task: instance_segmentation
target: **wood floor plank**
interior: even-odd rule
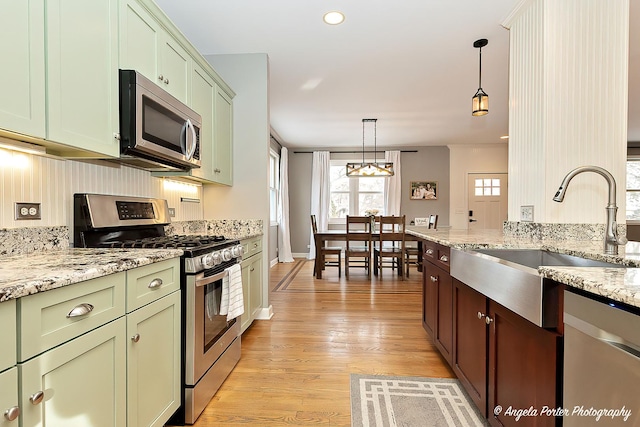
[[[255,426],[351,426],[349,385],[350,373],[453,378],[453,374],[438,352],[422,327],[421,276],[414,267],[409,278],[402,281],[387,270],[381,279],[353,269],[349,280],[338,278],[336,269],[326,269],[321,280],[314,279],[312,262],[297,259],[295,263],[279,264],[270,269],[270,300],[275,314],[271,320],[258,320],[242,335],[242,356],[237,366],[218,391],[196,423],[196,427],[248,425]]]

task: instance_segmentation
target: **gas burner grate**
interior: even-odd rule
[[[99,246],[111,248],[150,248],[154,249],[173,248],[185,248],[192,249],[204,247],[226,241],[225,236],[190,235],[172,235],[170,236],[164,236],[150,237],[131,240],[109,241],[103,243]]]

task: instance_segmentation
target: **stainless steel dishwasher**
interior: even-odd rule
[[[621,304],[609,303],[588,298],[565,290],[564,297],[564,392],[563,403],[565,427],[582,426],[640,426],[640,321],[640,316]]]

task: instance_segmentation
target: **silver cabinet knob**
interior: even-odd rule
[[[433,255],[434,251],[433,249],[427,249],[426,252],[426,254],[431,255]]]
[[[158,80],[162,81],[164,80],[164,76],[162,74],[158,76]]]
[[[440,261],[444,262],[448,262],[449,260],[449,259],[447,255],[443,255],[440,257]]]
[[[84,316],[90,313],[94,308],[95,307],[91,304],[87,303],[83,303],[76,306],[68,313],[66,317],[68,318],[72,318]]]
[[[158,278],[155,278],[149,283],[148,288],[154,290],[152,289],[157,289],[161,287],[163,283],[162,279]]]
[[[488,316],[486,316],[485,321],[487,325],[489,325],[495,320],[493,319]]]
[[[139,342],[140,339],[140,335],[138,334],[136,334],[131,337],[131,340],[135,343]]]
[[[167,78],[165,78],[164,81],[165,84],[169,84],[169,79]]]
[[[485,314],[480,312],[477,313],[478,319],[483,319],[481,318],[485,317]]]
[[[44,397],[44,392],[42,391],[38,391],[30,396],[29,399],[29,400],[33,405],[37,405],[42,402],[42,401]]]
[[[435,283],[436,282],[438,281],[438,278],[434,276],[430,276],[430,280]]]
[[[220,169],[216,168],[214,169],[214,173],[219,173],[222,171]]]
[[[8,421],[13,421],[18,418],[19,414],[20,416],[20,411],[19,407],[15,406],[14,407],[7,409],[4,413],[4,418]]]
[[[114,133],[114,138],[119,141],[120,141],[121,137],[120,133]]]

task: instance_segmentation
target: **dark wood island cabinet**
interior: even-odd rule
[[[432,242],[423,242],[423,326],[480,411],[493,426],[562,426],[562,419],[544,415],[517,417],[511,412],[505,413],[510,407],[513,411],[533,408],[539,411],[544,407],[557,408],[562,405],[562,354],[563,344],[561,310],[562,304],[559,300],[558,327],[542,328],[501,305],[457,279],[452,277],[449,272],[450,247]],[[494,410],[498,405],[503,409],[497,415]],[[496,281],[505,280],[497,276]]]
[[[449,261],[450,255],[448,247],[431,242],[423,242],[423,320],[423,326],[432,338],[436,346],[448,363],[452,365],[453,347],[453,306],[452,302],[453,292],[452,278],[449,273]]]

